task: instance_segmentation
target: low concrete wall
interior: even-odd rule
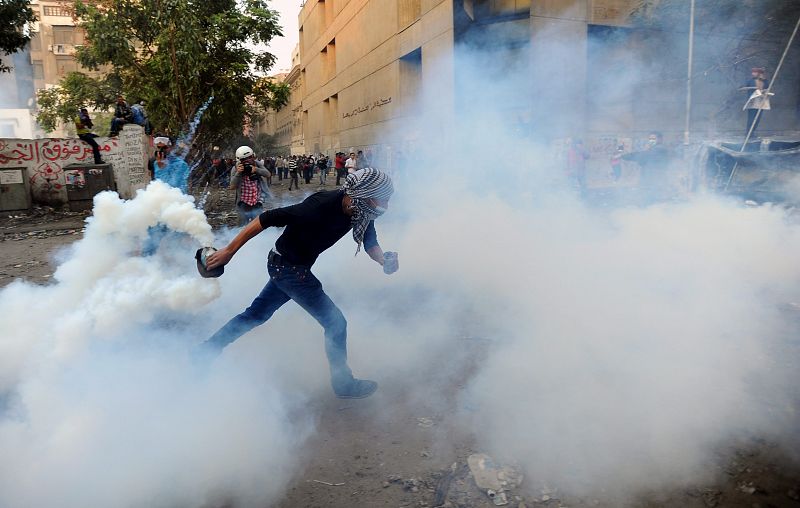
[[[72,164],[84,164],[93,162],[93,154],[90,146],[77,138],[65,139],[0,139],[0,169],[22,169],[29,183],[33,203],[54,206],[62,205],[68,203],[65,174],[65,168]],[[101,137],[96,138],[104,161],[112,163],[117,191],[121,197],[128,199],[133,197],[136,190],[144,187],[150,181],[147,169],[147,150],[148,139],[140,126],[127,125],[118,137],[111,138]]]

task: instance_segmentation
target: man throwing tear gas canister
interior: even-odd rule
[[[373,221],[386,211],[394,187],[389,176],[377,170],[368,168],[349,175],[342,189],[314,193],[299,204],[265,211],[250,223],[225,247],[209,256],[206,261],[206,269],[212,270],[228,263],[245,243],[268,227],[286,227],[268,256],[269,280],[261,292],[246,310],[233,318],[201,346],[205,350],[217,352],[253,328],[265,322],[286,302],[293,300],[315,318],[324,329],[325,348],[329,363],[333,390],[338,398],[365,398],[377,389],[377,382],[354,378],[347,362],[346,339],[346,321],[342,313],[326,294],[311,269],[318,256],[351,231],[359,252],[363,245],[370,258],[383,266],[385,273],[394,273],[398,268],[396,253],[384,253],[378,243]]]

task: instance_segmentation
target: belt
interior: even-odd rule
[[[303,267],[309,269],[312,268],[308,265],[294,263],[284,260],[283,256],[274,249],[271,249],[268,255],[268,263],[282,266],[286,265]]]
[[[283,264],[282,261],[282,256],[279,254],[274,250],[270,250],[269,254],[268,255],[268,262],[272,264],[280,265]]]

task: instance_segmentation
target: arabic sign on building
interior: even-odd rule
[[[90,146],[79,139],[0,139],[0,168],[18,168],[25,171],[25,177],[29,180],[33,202],[58,206],[67,202],[67,176],[64,169],[73,164],[92,164],[93,154]],[[122,198],[131,198],[136,190],[145,186],[149,180],[146,169],[146,139],[141,128],[137,126],[127,126],[117,138],[96,138],[103,158],[108,162],[112,163],[117,190]]]
[[[356,116],[361,113],[369,111],[376,108],[381,107],[392,102],[392,97],[386,97],[377,99],[371,103],[366,105],[355,108],[349,112],[343,113],[342,118],[347,118]]]

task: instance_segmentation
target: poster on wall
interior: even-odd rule
[[[21,169],[19,170],[4,170],[0,171],[0,185],[23,184],[23,173]]]
[[[86,185],[86,181],[83,169],[72,169],[64,171],[67,186],[77,187],[82,188]]]

